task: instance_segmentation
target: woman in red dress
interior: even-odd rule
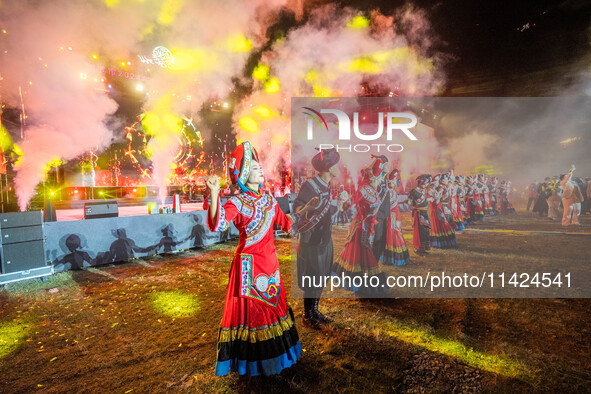
[[[453,194],[452,187],[450,180],[452,176],[451,173],[444,173],[440,175],[439,185],[437,188],[440,198],[441,208],[446,219],[455,232],[456,224],[453,217],[454,213],[452,209]]]
[[[464,181],[466,214],[465,217],[466,220],[465,223],[468,226],[474,225],[476,218],[476,208],[477,204],[474,197],[475,193],[475,187],[474,182],[472,176],[467,176]]]
[[[385,275],[382,271],[373,253],[372,248],[374,236],[374,225],[377,212],[382,202],[376,189],[378,184],[383,181],[383,171],[384,163],[378,156],[366,171],[368,183],[361,186],[356,197],[357,211],[350,225],[349,232],[344,249],[333,265],[333,273],[344,278],[351,278],[352,286],[345,284],[344,288],[354,291],[361,296],[367,296],[376,295],[384,290],[381,286],[385,281]],[[368,278],[367,283],[371,286],[359,286],[355,284],[355,278],[361,279],[365,274]],[[378,278],[372,281],[372,277]],[[377,282],[378,286],[372,286]]]
[[[235,370],[241,375],[273,375],[294,364],[301,355],[302,350],[294,322],[293,312],[287,302],[275,247],[273,225],[277,224],[286,232],[290,231],[293,219],[282,212],[273,196],[259,191],[260,185],[265,181],[257,152],[248,141],[236,147],[232,154],[229,170],[232,182],[240,187],[241,193],[230,198],[222,207],[219,202],[219,177],[211,176],[207,181],[211,199],[209,209],[208,226],[211,231],[225,231],[232,221],[239,231],[239,242],[230,272],[225,304],[218,340],[216,375],[221,376]]]
[[[464,220],[465,206],[465,190],[463,185],[461,176],[453,177],[453,172],[452,170],[451,181],[451,206],[453,213],[453,219],[455,223],[455,230],[460,231],[465,230]]]
[[[388,184],[390,199],[390,214],[387,219],[387,239],[385,251],[380,261],[386,264],[401,266],[406,264],[410,261],[408,249],[402,234],[401,227],[401,216],[398,204],[398,189],[400,185],[399,179],[400,175],[398,169],[393,169],[388,176]]]
[[[435,175],[432,180],[431,184],[427,190],[428,199],[430,203],[429,214],[431,225],[430,231],[431,245],[438,248],[444,249],[456,247],[456,240],[455,233],[445,215],[443,206],[441,199],[443,196],[443,190],[439,186],[441,175]]]

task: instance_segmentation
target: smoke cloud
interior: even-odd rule
[[[437,94],[444,84],[444,76],[440,70],[444,61],[442,56],[433,52],[431,35],[426,15],[421,11],[406,6],[392,15],[384,15],[374,10],[368,15],[351,8],[340,8],[332,3],[314,10],[304,24],[289,31],[285,38],[277,40],[270,49],[262,54],[261,60],[253,75],[256,81],[253,94],[241,102],[235,113],[235,123],[239,139],[249,140],[264,153],[266,172],[277,177],[277,163],[290,163],[289,145],[281,143],[290,140],[290,132],[300,132],[290,128],[291,97],[348,97],[364,95],[368,90],[405,96],[431,96]],[[312,146],[306,148],[305,156],[310,158],[316,153]]]

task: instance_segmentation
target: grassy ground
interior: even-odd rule
[[[229,267],[235,242],[203,249],[84,271],[59,273],[45,282],[34,280],[8,285],[0,292],[0,392],[112,392],[116,393],[165,391],[180,392],[463,392],[585,392],[591,387],[591,302],[587,299],[394,299],[379,300],[333,299],[322,301],[321,308],[335,319],[335,323],[323,331],[311,331],[301,325],[302,302],[296,298],[291,300],[304,351],[302,359],[279,376],[246,378],[213,376],[217,329],[221,317]],[[545,235],[538,233],[512,234],[504,232],[466,232],[458,236],[460,250],[434,252],[428,257],[412,256],[415,268],[455,261],[473,261],[492,257],[510,261],[560,259],[590,263],[589,236]],[[479,225],[477,229],[564,232],[560,225],[522,213],[514,216],[493,219]],[[286,286],[290,286],[290,241],[280,238],[277,245]],[[591,220],[585,216],[582,227],[573,231],[591,233]],[[335,249],[341,250],[344,233],[336,230]]]

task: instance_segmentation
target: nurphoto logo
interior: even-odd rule
[[[356,139],[363,141],[376,141],[382,139],[384,134],[384,128],[386,131],[386,141],[392,141],[394,137],[402,132],[409,140],[416,141],[419,139],[412,133],[411,129],[417,125],[418,120],[415,114],[403,112],[389,112],[385,114],[382,112],[378,112],[377,123],[377,132],[370,134],[361,131],[359,125],[359,112],[353,112],[353,121],[344,111],[333,109],[320,109],[320,112],[309,107],[301,107],[304,109],[303,113],[309,117],[307,121],[307,139],[310,141],[314,139],[314,128],[317,126],[321,131],[328,132],[328,125],[327,121],[323,115],[327,114],[336,116],[336,123],[338,127],[338,136],[339,144],[331,144],[321,143],[317,145],[320,150],[334,148],[338,151],[361,152],[368,152],[373,149],[379,152],[383,150],[394,153],[403,151],[404,147],[399,144],[376,143],[368,144],[364,143],[358,144],[341,144],[340,141],[351,141],[351,128]]]

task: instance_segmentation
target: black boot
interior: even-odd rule
[[[415,249],[416,254],[420,256],[425,256],[429,254],[430,253],[425,250],[426,249],[421,248],[416,250]]]
[[[304,312],[303,321],[304,325],[310,328],[317,330],[321,330],[322,328],[320,321],[317,318],[314,312],[314,299],[310,298],[304,298]]]
[[[315,298],[313,303],[313,311],[316,318],[319,322],[325,324],[332,323],[333,319],[324,315],[318,310],[318,306],[320,298]]]

